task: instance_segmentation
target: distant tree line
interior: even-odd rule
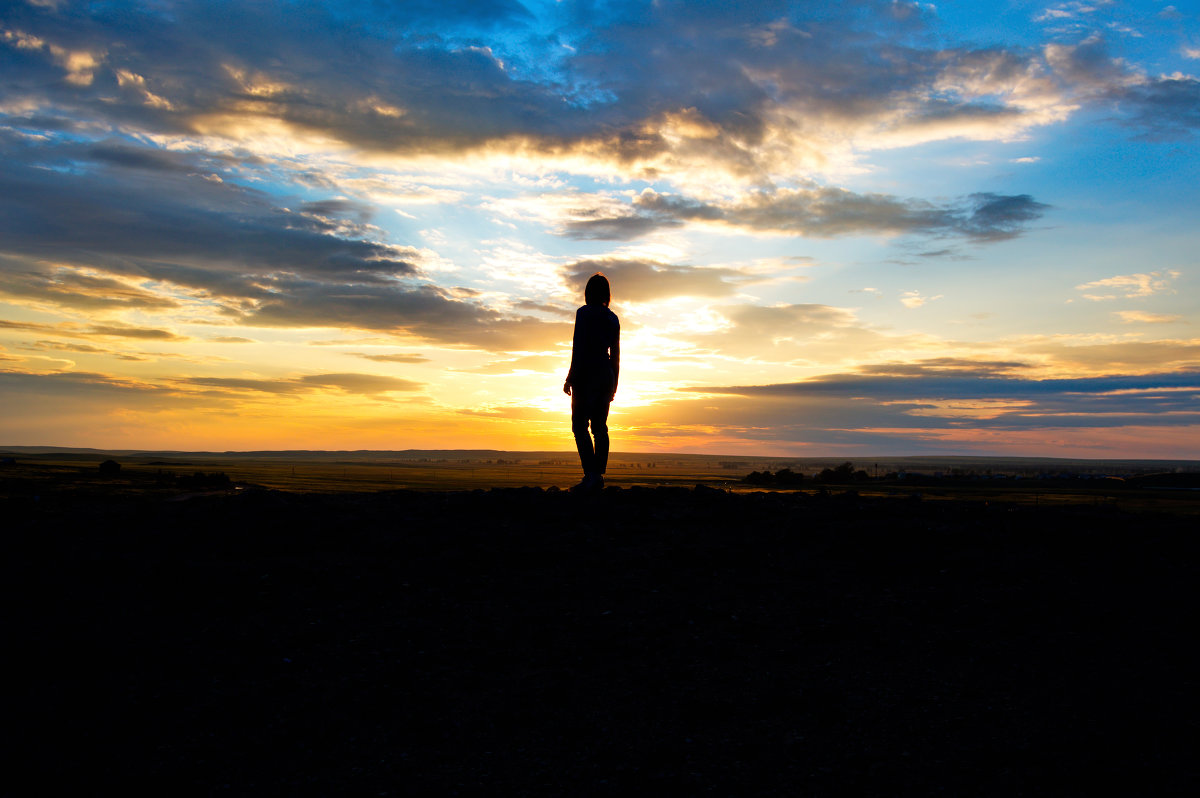
[[[196,471],[191,474],[178,474],[173,471],[159,468],[153,474],[152,479],[159,485],[195,489],[223,489],[232,487],[232,481],[225,472],[208,472]],[[120,463],[109,458],[98,465],[98,472],[102,478],[115,478],[122,475],[122,467]],[[131,473],[126,472],[128,478],[135,480],[146,480],[152,477],[145,471],[136,470]]]
[[[804,475],[789,468],[783,468],[773,473],[768,470],[752,472],[742,479],[747,484],[784,487],[794,487],[803,484],[805,479]],[[842,484],[865,481],[871,478],[865,470],[857,469],[848,461],[834,468],[826,468],[810,479],[814,484]]]
[[[773,473],[768,470],[752,472],[742,479],[747,483],[757,485],[786,486],[797,486],[803,483],[804,477],[802,473],[792,471],[790,468],[783,468]]]

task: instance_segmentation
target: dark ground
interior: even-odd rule
[[[590,498],[530,489],[466,493],[290,494],[254,491],[173,501],[128,495],[23,496],[0,501],[6,522],[8,584],[25,586],[11,606],[19,648],[37,668],[12,686],[50,736],[30,733],[24,747],[53,761],[40,781],[49,794],[68,779],[87,778],[93,795],[154,780],[170,795],[554,795],[703,794],[773,796],[834,795],[1093,795],[1100,785],[1132,795],[1185,795],[1197,788],[1194,636],[1197,539],[1188,519],[1094,507],[1045,508],[663,488],[615,490]]]

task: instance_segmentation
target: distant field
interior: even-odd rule
[[[122,466],[120,477],[132,480],[151,478],[160,471],[181,474],[222,472],[235,482],[288,491],[323,492],[393,490],[466,490],[524,486],[569,488],[582,477],[575,453],[553,453],[522,456],[516,453],[498,453],[493,457],[418,457],[412,459],[355,455],[278,456],[256,457],[249,455],[191,454],[180,456],[111,454]],[[617,456],[612,457],[607,478],[610,484],[621,486],[707,485],[734,488],[750,469],[749,465],[727,468],[717,461]],[[9,466],[8,474],[59,476],[94,472],[106,455],[50,454],[18,454],[16,466]]]
[[[0,496],[36,491],[38,485],[57,490],[124,490],[170,493],[212,490],[204,484],[182,487],[193,474],[225,474],[236,487],[254,486],[281,491],[327,493],[399,490],[452,491],[516,487],[569,488],[581,477],[574,452],[360,452],[142,453],[68,450],[33,452],[11,448],[0,452],[6,462],[0,469]],[[1035,478],[1041,473],[1137,474],[1200,470],[1197,462],[1022,460],[1015,458],[915,458],[855,462],[873,478],[865,482],[817,485],[811,478],[823,468],[838,466],[838,459],[729,457],[682,454],[613,454],[606,484],[622,488],[702,485],[737,492],[782,489],[748,484],[742,479],[752,471],[792,469],[807,476],[798,489],[803,492],[854,490],[862,496],[919,496],[925,500],[967,500],[1039,505],[1077,504],[1110,505],[1124,509],[1200,514],[1200,490],[1136,489],[1116,482],[1064,485]],[[914,485],[875,479],[876,475],[908,471],[930,474],[1024,474],[1023,480],[984,480],[946,484]],[[98,465],[109,458],[122,465],[118,475],[101,478]]]

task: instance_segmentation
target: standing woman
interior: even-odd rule
[[[615,395],[618,379],[620,356],[619,340],[620,328],[618,317],[609,309],[611,294],[609,282],[603,274],[595,273],[585,286],[585,305],[578,309],[575,322],[571,366],[562,390],[572,398],[572,428],[585,477],[573,490],[587,491],[602,489],[609,451],[608,421],[609,406]],[[594,443],[588,433],[589,423]]]

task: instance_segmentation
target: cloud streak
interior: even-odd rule
[[[562,233],[572,238],[630,240],[659,229],[678,227],[688,223],[713,224],[746,231],[823,238],[856,235],[918,234],[961,237],[978,242],[993,242],[1015,238],[1050,207],[1026,195],[975,194],[951,205],[938,205],[918,200],[905,200],[881,194],[859,194],[842,189],[816,186],[798,189],[779,189],[725,202],[709,202],[647,190],[635,196],[629,206],[613,214],[610,209],[576,209],[562,224]]]
[[[1121,298],[1137,298],[1149,296],[1170,290],[1171,282],[1180,276],[1180,272],[1172,270],[1161,272],[1140,273],[1129,275],[1119,275],[1086,283],[1076,286],[1076,290],[1084,292],[1084,298],[1094,301],[1103,301]]]
[[[349,394],[376,396],[387,393],[420,391],[425,387],[422,383],[400,378],[379,375],[356,373],[307,374],[298,377],[267,379],[216,377],[197,377],[180,380],[181,384],[215,388],[228,391],[243,391],[272,394],[285,394],[308,393],[323,390],[332,389]]]
[[[739,283],[747,281],[747,275],[730,268],[704,268],[667,264],[654,261],[613,258],[580,260],[565,267],[562,273],[577,294],[593,273],[601,272],[619,286],[622,301],[643,302],[683,296],[716,298],[729,296],[735,292]]]
[[[1088,443],[1080,435],[1114,434],[1123,429],[1146,431],[1154,428],[1195,430],[1200,424],[1195,398],[1200,389],[1200,371],[1069,379],[1032,379],[1021,374],[1030,367],[1021,363],[972,362],[942,359],[921,363],[868,365],[853,373],[831,374],[795,383],[681,389],[681,394],[703,394],[701,398],[665,403],[663,412],[681,432],[724,427],[725,435],[763,442],[870,447],[870,451],[969,451],[972,444],[995,434],[1014,434],[1027,447],[1034,441],[1028,435],[1060,437],[1064,445],[1087,449]],[[645,434],[655,435],[662,422],[647,424]]]

